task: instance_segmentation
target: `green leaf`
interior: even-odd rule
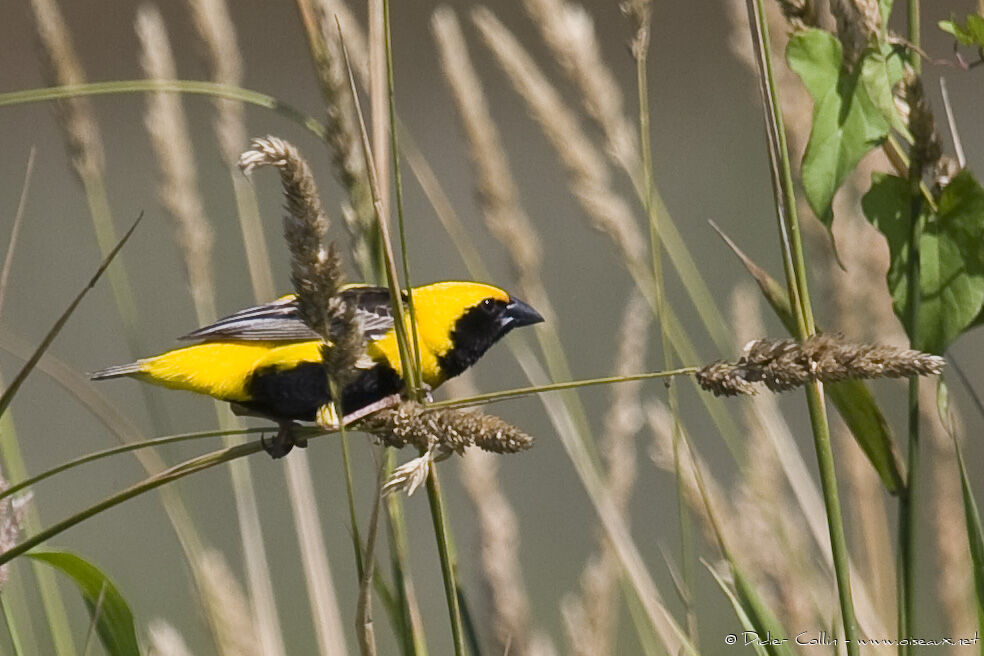
[[[953,15],[949,21],[939,21],[938,25],[940,29],[953,35],[961,45],[970,46],[984,47],[984,18],[976,14],[968,14],[965,20],[965,26],[961,26]]]
[[[894,0],[879,0],[879,6],[882,25],[887,27],[890,17]]]
[[[111,656],[140,656],[132,613],[127,603],[116,587],[101,570],[84,559],[72,553],[54,550],[33,550],[26,555],[33,559],[50,565],[71,577],[82,595],[91,616],[94,616],[98,606],[99,613],[95,618],[97,632],[104,647]]]
[[[912,139],[905,122],[899,113],[891,90],[902,80],[903,66],[901,51],[885,41],[878,50],[870,49],[865,52],[860,62],[861,80],[869,97],[891,127],[901,134],[911,143]]]
[[[926,216],[925,209],[921,218],[925,223],[919,246],[920,255],[919,310],[917,318],[917,337],[912,346],[924,351],[940,354],[975,321],[984,303],[984,243],[980,240],[984,227],[984,190],[967,170],[958,174],[941,193],[936,216]],[[871,188],[862,200],[862,208],[867,218],[887,239],[890,251],[890,265],[887,278],[896,314],[903,319],[907,316],[907,297],[910,226],[910,198],[908,182],[894,176],[875,174]]]
[[[839,412],[858,444],[874,467],[886,488],[894,496],[905,487],[901,463],[897,454],[889,425],[864,381],[858,380],[848,380],[825,386],[828,396]],[[741,251],[734,242],[714,226],[721,236],[737,255],[758,285],[763,295],[791,335],[796,333],[796,324],[792,314],[786,289]]]
[[[793,34],[788,44],[786,54],[789,65],[801,78],[814,100],[814,108],[811,132],[801,166],[803,186],[811,209],[830,230],[833,222],[832,201],[836,191],[865,154],[882,142],[889,135],[890,123],[868,91],[869,84],[862,82],[862,73],[866,68],[864,60],[873,54],[866,54],[861,63],[851,71],[845,69],[841,44],[832,34],[816,28]],[[867,65],[867,75],[884,106],[878,63]],[[883,73],[887,77],[887,61]]]

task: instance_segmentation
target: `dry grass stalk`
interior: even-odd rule
[[[212,254],[213,236],[196,183],[197,174],[189,132],[179,96],[173,93],[157,92],[149,95],[145,121],[161,172],[160,193],[162,203],[174,221],[177,241],[184,256],[189,285],[199,320],[205,322],[213,321],[216,316],[212,268]],[[178,76],[162,17],[157,9],[149,5],[143,5],[137,11],[136,30],[142,47],[141,66],[149,79],[174,79]]]
[[[542,252],[539,238],[520,202],[518,188],[511,174],[508,161],[497,130],[488,109],[489,105],[470,60],[460,26],[452,10],[442,6],[433,14],[431,25],[438,47],[442,68],[454,98],[469,146],[471,158],[478,177],[478,196],[488,228],[508,250],[517,274],[519,285],[532,303],[539,308],[549,307],[540,279]]]
[[[240,151],[246,141],[246,131],[243,103],[231,99],[212,98],[216,111],[213,127],[217,135],[223,159],[230,170],[254,296],[258,302],[264,302],[274,297],[275,291],[268,249],[254,192],[234,169]],[[234,27],[225,0],[187,0],[195,29],[204,45],[204,61],[213,82],[232,86],[241,86],[243,64]]]
[[[305,323],[331,344],[323,347],[323,356],[326,372],[339,387],[343,387],[356,371],[356,363],[362,355],[363,335],[354,315],[355,308],[344,304],[338,295],[343,283],[342,261],[333,244],[325,244],[330,223],[320,201],[312,172],[296,147],[280,138],[270,136],[252,140],[250,148],[239,157],[239,166],[247,175],[260,165],[278,168],[285,197],[287,213],[284,219],[284,232],[291,254],[292,282],[298,296],[300,314]]]
[[[371,239],[374,223],[371,193],[350,89],[339,37],[339,24],[355,69],[365,74],[367,70],[366,42],[356,20],[340,0],[299,0],[298,4],[314,58],[315,68],[326,110],[326,139],[331,151],[337,177],[348,193],[348,205],[342,213],[344,223],[352,241],[354,256],[365,274],[371,270]]]
[[[773,392],[786,391],[813,381],[828,383],[845,380],[889,377],[896,378],[941,374],[945,362],[943,358],[913,350],[879,345],[846,343],[838,335],[818,334],[802,342],[791,339],[758,339],[746,345],[743,355],[736,363],[715,362],[699,370],[695,375],[702,388],[718,395],[752,394],[755,390],[753,383],[762,382]]]
[[[613,653],[618,604],[618,585],[620,573],[617,559],[606,539],[602,541],[599,552],[591,556],[580,577],[580,595],[570,595],[562,604],[569,649],[575,654],[582,655]],[[623,383],[613,387],[611,405],[603,420],[603,435],[599,445],[607,466],[606,484],[614,505],[625,517],[637,474],[635,437],[644,424],[640,399],[641,383]],[[628,375],[639,372],[646,358],[649,328],[653,315],[644,299],[634,293],[626,306],[617,340],[618,349],[614,375]]]
[[[497,460],[493,454],[474,449],[458,461],[461,482],[475,509],[478,529],[479,561],[483,584],[489,600],[487,618],[483,618],[482,623],[491,628],[494,652],[503,653],[508,649],[510,653],[525,655],[544,654],[552,645],[544,646],[531,631],[530,604],[520,563],[520,540],[517,517],[500,484]],[[471,372],[467,372],[448,382],[447,386],[452,397],[473,395],[477,393]]]
[[[474,451],[467,454],[461,461],[461,482],[476,508],[479,537],[479,557],[491,604],[491,631],[493,642],[491,649],[492,653],[503,653],[507,649],[518,656],[530,654],[530,603],[526,593],[523,575],[519,567],[520,538],[517,518],[499,483],[497,459],[491,454]]]
[[[262,656],[261,645],[254,629],[254,623],[249,601],[220,552],[213,550],[206,550],[201,554],[200,565],[197,570],[198,582],[204,598],[204,607],[216,644],[217,651],[223,656]]]
[[[580,98],[588,115],[604,134],[607,155],[632,176],[638,173],[640,160],[635,129],[624,113],[622,92],[611,71],[602,59],[600,49],[592,18],[582,6],[559,0],[524,0],[524,6],[556,59],[578,90]],[[644,16],[645,25],[650,24]]]
[[[609,236],[628,261],[630,267],[639,266],[645,256],[647,243],[626,202],[612,190],[609,172],[603,158],[580,127],[577,118],[515,38],[488,9],[480,7],[473,11],[472,16],[484,39],[517,90],[527,103],[530,110],[554,148],[568,172],[570,188],[587,214],[593,227]]]
[[[317,640],[319,656],[341,656],[347,653],[345,641],[345,635],[332,575],[328,550],[326,546],[312,479],[310,462],[305,458],[299,458],[294,454],[284,462],[287,469],[286,477],[305,577],[305,585],[310,601],[311,613]]]
[[[204,59],[209,71],[209,78],[217,83],[232,86],[241,86],[243,74],[243,64],[234,27],[225,0],[187,0],[194,27],[205,47],[206,55]],[[216,97],[213,102],[217,110],[217,116],[214,124],[223,158],[228,165],[233,166],[246,139],[246,130],[244,122],[244,109],[241,102]]]
[[[84,84],[86,80],[62,14],[55,0],[31,0],[31,8],[34,14],[46,77],[51,85],[69,85]],[[83,181],[92,176],[100,176],[104,170],[105,157],[101,138],[90,100],[85,97],[73,97],[57,101],[56,105],[66,137],[73,166],[79,176]]]
[[[430,408],[412,401],[405,401],[397,405],[381,410],[359,422],[359,429],[373,434],[388,446],[399,448],[410,444],[425,452],[439,447],[448,451],[460,453],[465,447],[474,446],[493,453],[515,453],[530,448],[533,443],[533,438],[499,418],[476,410]]]
[[[149,656],[192,656],[192,652],[188,648],[179,632],[170,624],[162,620],[153,620],[148,627],[149,649]]]
[[[675,462],[679,462],[679,476],[681,480],[684,500],[699,519],[707,541],[713,544],[717,542],[703,497],[697,480],[695,465],[702,473],[710,504],[717,517],[729,517],[734,515],[727,493],[713,477],[705,462],[693,451],[687,448],[679,449],[676,460],[674,456],[674,421],[669,409],[660,401],[653,401],[645,405],[644,410],[647,424],[652,432],[654,439],[650,451],[650,457],[659,469],[676,474],[677,470]],[[693,456],[697,457],[696,464]]]

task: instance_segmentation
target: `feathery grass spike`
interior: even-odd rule
[[[741,358],[735,363],[719,361],[703,367],[695,375],[702,388],[718,395],[730,396],[755,393],[752,383],[763,382],[772,392],[782,392],[813,382],[831,383],[846,380],[888,377],[899,378],[941,374],[945,362],[943,358],[913,350],[879,345],[846,343],[837,335],[819,334],[802,341],[787,339],[772,340],[766,339],[755,340],[747,345]]]

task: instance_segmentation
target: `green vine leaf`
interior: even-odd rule
[[[800,77],[814,100],[812,128],[801,166],[803,185],[809,205],[818,218],[831,230],[833,221],[832,200],[839,187],[865,154],[883,142],[888,135],[893,122],[894,107],[890,107],[885,94],[890,94],[891,86],[889,60],[879,51],[867,50],[858,65],[849,70],[844,66],[842,46],[833,34],[819,29],[811,29],[793,34],[785,51],[789,65]]]
[[[940,29],[954,36],[959,43],[966,46],[971,46],[984,47],[984,18],[976,14],[968,14],[965,20],[965,25],[961,26],[953,16],[950,20],[939,21],[938,25]]]
[[[971,326],[984,304],[984,241],[980,238],[984,231],[984,190],[966,169],[956,176],[940,195],[936,216],[922,214],[924,225],[919,246],[920,254],[919,310],[917,318],[918,339],[912,346],[924,351],[940,354],[961,334]],[[890,251],[890,265],[887,278],[896,314],[904,320],[907,315],[907,297],[910,226],[910,198],[908,181],[894,176],[875,174],[871,188],[862,200],[862,208],[867,218],[887,239]]]
[[[101,570],[84,559],[70,552],[51,550],[36,550],[28,552],[27,556],[37,561],[44,562],[66,574],[74,581],[83,598],[90,613],[94,618],[97,633],[107,653],[113,656],[140,656],[132,613],[126,601],[116,587]]]

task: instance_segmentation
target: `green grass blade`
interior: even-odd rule
[[[29,553],[28,557],[50,565],[67,575],[74,581],[93,617],[100,640],[110,656],[139,656],[140,654],[131,610],[125,599],[116,587],[100,569],[77,555],[64,551],[45,550]]]
[[[703,563],[728,599],[732,606],[738,618],[744,633],[762,635],[759,631],[759,629],[753,622],[752,617],[746,610],[741,600],[738,596],[728,585],[716,570],[709,563],[705,562]],[[761,642],[757,640],[751,643],[752,648],[756,652],[757,656],[769,656]],[[744,638],[741,636],[735,636],[736,642],[733,644],[744,643]]]
[[[4,413],[23,382],[34,368],[50,344],[57,336],[84,297],[94,286],[117,254],[132,234],[144,215],[141,214],[113,249],[102,262],[94,275],[65,310],[45,336],[35,351],[0,397],[0,416]]]
[[[753,584],[745,575],[735,562],[731,561],[730,565],[738,598],[749,615],[759,637],[768,641],[766,648],[771,656],[793,656],[794,652],[784,641],[774,645],[773,640],[780,640],[789,635],[773,613],[758,594]]]
[[[0,491],[0,500],[5,498],[55,475],[104,458],[119,454],[146,448],[211,437],[251,434],[269,432],[268,429],[258,428],[227,431],[208,431],[178,434],[156,438],[139,442],[129,443],[90,453],[66,462],[27,478]]]

